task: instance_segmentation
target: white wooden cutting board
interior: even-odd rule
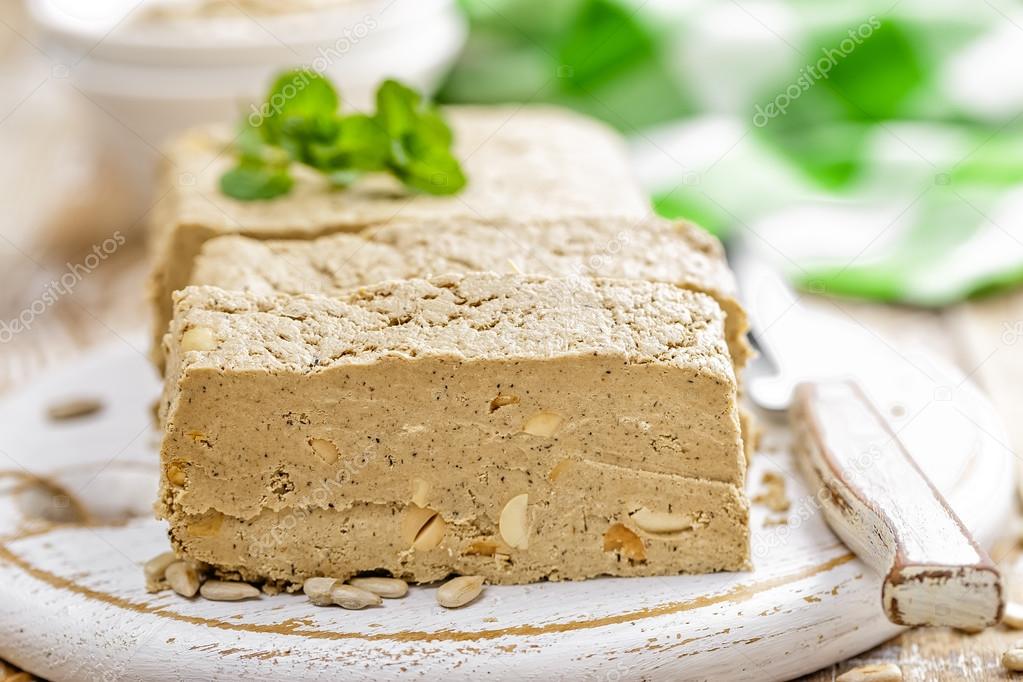
[[[765,524],[771,512],[754,504],[752,516],[754,572],[711,575],[601,580],[486,588],[483,598],[463,610],[447,611],[436,605],[432,587],[413,588],[406,599],[358,612],[313,607],[300,596],[283,595],[235,604],[185,600],[168,592],[150,596],[143,587],[141,563],[167,548],[164,526],[150,517],[156,486],[156,445],[149,410],[159,387],[147,360],[124,343],[101,349],[72,366],[63,367],[0,404],[0,656],[51,680],[157,680],[436,679],[563,679],[779,680],[809,672],[872,647],[900,631],[884,619],[880,604],[880,581],[824,527],[816,497],[804,488],[789,453],[786,425],[769,422],[764,446],[753,462],[749,491],[755,495],[764,471],[783,473],[792,503],[784,525]],[[941,388],[913,373],[891,376],[893,401],[883,406],[908,447],[981,544],[988,546],[1002,529],[1012,502],[1013,460],[991,406],[955,370],[934,363],[927,367]],[[52,402],[73,395],[95,395],[105,401],[105,410],[93,417],[54,424],[44,414]],[[40,516],[58,519],[83,511],[92,517],[87,526],[40,522]]]

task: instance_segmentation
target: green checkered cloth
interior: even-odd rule
[[[447,102],[552,102],[604,119],[630,136],[638,151],[640,170],[662,215],[690,217],[724,238],[749,231],[806,288],[840,295],[924,305],[940,305],[1023,282],[1023,69],[1023,14],[1017,5],[907,0],[857,3],[852,7],[804,1],[741,3],[700,2],[678,3],[630,0],[462,0],[472,28],[468,46],[440,93]]]

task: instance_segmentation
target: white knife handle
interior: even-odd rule
[[[881,596],[884,613],[894,624],[948,626],[974,631],[999,622],[1003,611],[1003,594],[1000,573],[978,545],[859,387],[849,381],[802,383],[796,390],[792,414],[797,440],[797,459],[817,497],[830,527],[868,565],[885,576]],[[941,457],[940,440],[936,440],[936,452],[918,453],[924,457]]]

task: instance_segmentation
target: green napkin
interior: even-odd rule
[[[639,148],[662,149],[675,137],[702,145],[700,122],[709,119],[726,123],[709,129],[746,132],[721,142],[719,154],[673,147],[672,156],[688,166],[684,174],[677,165],[644,174],[661,215],[691,218],[725,239],[739,232],[755,232],[801,205],[857,208],[881,204],[904,209],[895,223],[863,227],[879,237],[868,250],[834,254],[832,226],[799,230],[808,242],[789,269],[797,286],[837,295],[936,307],[1023,282],[1023,207],[1017,190],[1023,186],[1023,117],[1016,106],[992,106],[988,98],[967,95],[979,85],[984,96],[1023,91],[1023,77],[1005,85],[988,77],[995,69],[963,68],[965,58],[1006,38],[1005,17],[956,2],[862,2],[850,7],[794,0],[759,3],[754,10],[727,3],[645,3],[628,0],[461,0],[471,24],[470,44],[440,93],[449,102],[553,102],[604,119],[627,134]]]

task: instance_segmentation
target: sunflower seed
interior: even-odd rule
[[[652,534],[671,534],[693,529],[693,520],[687,515],[653,511],[645,507],[643,507],[629,515],[639,529]]]
[[[381,597],[391,599],[404,597],[408,591],[408,586],[406,582],[400,579],[381,577],[364,577],[362,578],[354,578],[349,581],[349,584],[372,593]]]
[[[47,415],[51,420],[58,421],[83,417],[96,413],[102,409],[103,404],[99,399],[82,397],[83,398],[72,398],[55,403],[49,406],[47,410]]]
[[[177,561],[176,557],[173,553],[168,551],[154,557],[144,564],[143,570],[148,591],[157,591],[164,579],[166,571],[169,566]]]
[[[564,422],[564,418],[560,415],[554,412],[548,411],[542,411],[535,414],[527,420],[522,427],[522,431],[528,434],[541,437],[551,437],[557,432]]]
[[[175,561],[166,568],[165,576],[171,588],[180,595],[189,598],[193,597],[199,589],[200,583],[196,569],[186,561]]]
[[[1002,666],[1011,671],[1023,671],[1023,648],[1013,648],[1004,652],[1001,659]]]
[[[1002,623],[1012,629],[1023,629],[1023,604],[1018,602],[1008,601],[1005,606]]]
[[[436,548],[443,540],[446,530],[446,522],[436,511],[410,504],[403,517],[400,530],[403,542],[417,550],[424,551]]]
[[[229,581],[211,580],[202,584],[200,590],[200,594],[206,599],[214,601],[236,601],[253,598],[258,598],[261,592],[255,587],[247,583]]]
[[[436,597],[439,604],[447,608],[457,608],[465,605],[473,601],[481,594],[484,580],[482,576],[460,576],[448,581],[438,588]]]
[[[182,352],[195,351],[209,351],[215,349],[217,345],[216,337],[212,329],[204,327],[195,327],[185,331],[181,338],[180,345]]]
[[[897,665],[891,664],[876,664],[854,668],[844,673],[836,678],[836,682],[900,682],[904,679],[901,670]]]
[[[337,447],[332,441],[322,438],[310,438],[308,442],[311,448],[318,457],[326,464],[332,464],[339,459],[340,453]]]
[[[342,607],[342,608],[355,610],[364,608],[367,606],[375,606],[381,604],[381,597],[364,589],[359,588],[352,585],[341,584],[335,586],[331,592],[331,599],[333,603]]]
[[[528,505],[529,497],[527,492],[516,496],[507,502],[500,513],[499,520],[499,531],[502,538],[510,547],[518,549],[528,549]]]
[[[320,606],[328,606],[333,604],[331,597],[331,592],[334,587],[338,583],[337,579],[326,577],[312,577],[304,581],[303,586],[303,592],[313,604]]]
[[[187,484],[188,478],[185,467],[188,466],[183,462],[175,460],[169,463],[166,468],[166,476],[168,481],[173,485],[177,487],[183,487]]]

